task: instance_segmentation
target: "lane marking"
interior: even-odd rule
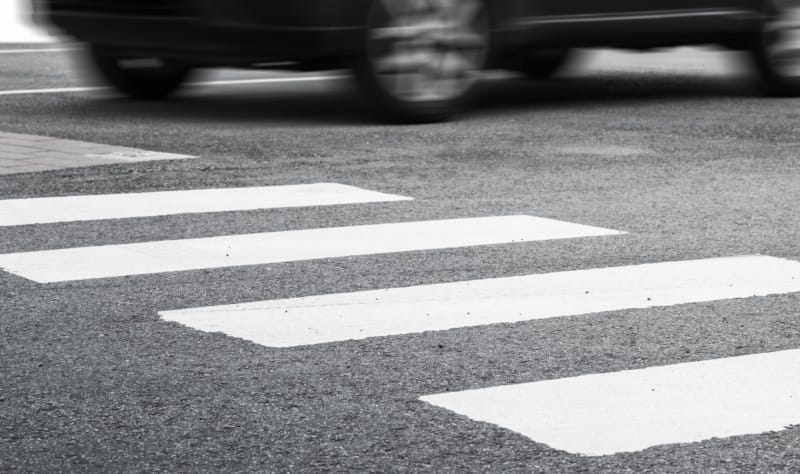
[[[308,82],[334,80],[345,78],[345,75],[332,75],[303,76],[299,77],[278,77],[274,78],[244,79],[222,80],[188,83],[187,86],[206,86],[210,85],[214,86],[223,85],[242,85],[253,84],[276,83]]]
[[[229,80],[208,81],[188,83],[187,86],[191,87],[208,86],[225,86],[274,83],[286,83],[324,81],[331,80],[340,79],[345,76],[333,75],[321,75],[319,76],[288,77],[253,79]],[[102,86],[86,86],[82,87],[49,88],[37,89],[0,90],[0,96],[26,95],[43,94],[70,93],[93,92],[112,90],[111,88]]]
[[[643,308],[795,292],[800,291],[800,262],[765,256],[742,256],[573,271],[314,296],[159,312],[164,320],[177,322],[200,331],[219,332],[270,347],[288,347],[457,328],[587,314],[627,309]]]
[[[601,374],[596,374],[522,384],[423,396],[421,400],[475,420],[495,424],[557,449],[583,455],[596,456],[638,451],[657,445],[696,442],[709,439],[783,430],[790,425],[800,424],[800,350],[783,351]]]
[[[200,213],[315,206],[413,200],[409,197],[377,192],[335,183],[316,183],[310,184],[238,188],[227,188],[135,193],[73,196],[6,200],[0,200],[0,227],[61,222],[160,216],[189,213]]]
[[[80,48],[66,48],[63,47],[59,48],[42,48],[12,49],[0,49],[0,54],[17,54],[40,53],[52,53],[69,52],[76,51]]]
[[[529,241],[619,234],[623,232],[529,216],[503,216],[341,227],[163,241],[18,253],[0,255],[0,269],[42,283],[158,273],[363,255],[438,249]]]
[[[0,96],[23,95],[44,94],[63,93],[89,92],[107,90],[110,88],[104,87],[68,87],[66,88],[55,88],[16,90],[6,90],[0,91]]]

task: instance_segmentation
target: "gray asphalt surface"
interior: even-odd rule
[[[420,126],[391,126],[372,123],[365,104],[346,81],[203,88],[162,103],[137,103],[105,94],[55,94],[0,97],[0,129],[201,156],[196,160],[116,165],[0,177],[0,198],[332,181],[416,198],[408,202],[209,214],[0,228],[1,253],[79,246],[347,225],[495,215],[527,214],[627,231],[628,235],[323,260],[41,285],[0,272],[0,471],[322,472],[800,472],[800,426],[773,433],[655,447],[640,452],[601,457],[583,457],[558,451],[501,428],[472,421],[417,401],[421,395],[764,352],[800,348],[800,294],[612,312],[596,317],[573,317],[282,349],[273,349],[160,321],[158,310],[471,279],[755,253],[800,260],[798,99],[762,99],[745,78],[680,70],[654,71],[607,67],[545,84],[515,79],[486,81],[473,105],[455,122]],[[0,57],[0,89],[67,86],[79,83],[61,53]]]

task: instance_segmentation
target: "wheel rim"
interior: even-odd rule
[[[483,67],[488,47],[488,24],[482,0],[377,0],[371,15],[368,36],[368,55],[371,66],[380,85],[386,92],[396,99],[409,102],[440,101],[455,99],[464,94],[475,82],[479,70]]]
[[[796,0],[778,0],[776,7],[776,14],[765,24],[765,46],[766,58],[770,65],[777,73],[781,77],[789,79],[800,79],[800,6]]]

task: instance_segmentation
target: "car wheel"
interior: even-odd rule
[[[568,59],[569,53],[569,49],[554,49],[534,52],[521,58],[516,69],[530,79],[535,80],[540,80],[547,79],[553,76],[564,66]]]
[[[761,81],[762,88],[768,95],[785,96],[795,96],[800,95],[800,3],[795,0],[770,0],[759,32],[754,41],[753,52],[755,62]]]
[[[190,67],[156,58],[131,58],[118,56],[113,53],[96,48],[91,48],[91,59],[101,77],[120,92],[128,96],[139,99],[160,99],[170,94],[186,81],[191,71]]]
[[[408,122],[422,122],[443,120],[455,112],[471,91],[486,60],[489,43],[489,23],[483,0],[373,0],[365,29],[365,51],[355,68],[355,76],[361,88],[387,118]]]

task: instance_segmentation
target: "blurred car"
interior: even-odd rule
[[[287,2],[255,0],[34,0],[37,17],[89,45],[91,59],[102,76],[119,91],[133,97],[150,99],[164,97],[181,85],[196,67],[292,68],[296,70],[351,69],[361,89],[387,117],[407,121],[430,121],[444,119],[456,111],[473,88],[479,71],[487,67],[512,69],[538,80],[555,74],[575,47],[603,47],[648,48],[711,43],[751,52],[765,93],[776,95],[800,94],[800,48],[796,39],[800,22],[798,0],[294,0]]]

